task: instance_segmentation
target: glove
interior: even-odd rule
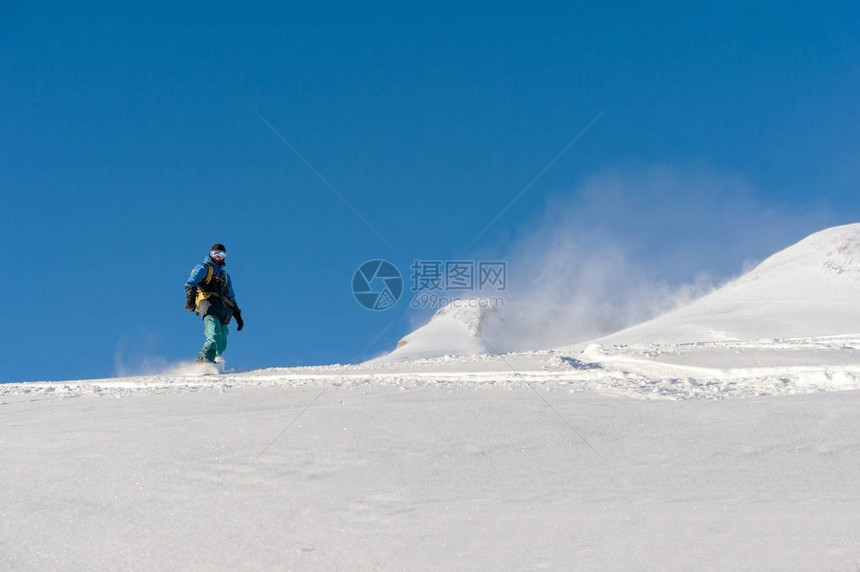
[[[237,326],[237,332],[242,330],[244,326],[244,324],[241,313],[241,310],[237,308],[233,313],[233,317],[235,318]]]
[[[191,312],[196,312],[196,305],[197,289],[193,287],[185,286],[186,296],[186,302],[184,307]]]

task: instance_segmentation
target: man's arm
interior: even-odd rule
[[[196,312],[197,310],[196,302],[197,294],[197,287],[207,274],[207,268],[203,265],[197,265],[192,270],[191,274],[184,286],[186,294],[186,302],[184,307],[191,312]]]
[[[202,264],[197,264],[192,270],[188,280],[186,281],[185,286],[187,288],[196,288],[200,283],[206,276],[207,272],[207,268]]]

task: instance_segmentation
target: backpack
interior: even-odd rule
[[[228,296],[223,293],[224,287],[219,288],[221,292],[210,290],[204,290],[203,287],[208,286],[214,277],[218,280],[222,280],[214,275],[214,267],[210,262],[205,262],[207,269],[206,277],[198,284],[197,295],[195,302],[195,310],[199,315],[200,303],[210,297],[215,296],[219,298],[231,308],[236,308],[235,304]],[[229,275],[224,271],[225,278],[223,281],[225,285],[229,282]]]

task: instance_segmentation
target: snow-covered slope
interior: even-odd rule
[[[860,566],[860,495],[854,480],[860,468],[860,311],[860,224],[821,231],[764,261],[756,270],[680,310],[589,344],[551,350],[490,356],[481,329],[498,315],[473,307],[449,307],[411,335],[390,355],[366,364],[287,368],[192,377],[186,367],[171,367],[156,376],[0,386],[0,570],[255,570],[857,570]]]
[[[755,340],[763,338],[806,338],[860,333],[860,223],[831,228],[818,232],[768,258],[750,272],[686,306],[647,322],[597,340],[601,344],[714,342],[730,340]]]
[[[157,571],[265,572],[296,571],[465,571],[613,570],[707,571],[856,570],[860,564],[860,497],[855,479],[860,467],[860,392],[713,401],[658,402],[616,398],[589,392],[434,383],[393,391],[390,385],[246,388],[225,386],[222,378],[197,381],[222,389],[163,395],[99,393],[58,400],[54,393],[24,396],[0,406],[0,565],[2,572]]]
[[[570,355],[583,362],[596,364],[605,370],[625,372],[629,379],[641,379],[661,394],[676,394],[683,387],[695,388],[689,396],[702,396],[702,389],[722,387],[718,393],[723,395],[730,379],[743,394],[768,394],[792,387],[792,391],[854,388],[860,380],[860,269],[860,223],[825,229],[766,259],[750,272],[688,305],[647,322],[598,339],[590,343],[557,348],[559,352]]]

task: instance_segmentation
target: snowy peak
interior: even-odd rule
[[[799,272],[812,276],[816,274],[835,275],[850,274],[856,277],[860,276],[860,224],[852,224],[831,228],[815,233],[795,244],[773,255],[761,263],[741,280],[750,281],[766,279],[777,274],[795,275]]]
[[[497,311],[486,306],[480,298],[457,299],[436,312],[428,323],[401,339],[394,351],[373,361],[384,362],[430,358],[448,355],[459,356],[492,353],[491,349],[482,337],[482,332],[488,320],[497,319]]]
[[[794,338],[853,334],[860,330],[860,224],[850,224],[820,231],[769,257],[750,272],[686,306],[644,323],[600,339],[600,342],[614,343],[689,342],[770,338]]]
[[[860,284],[860,223],[827,229],[816,233],[768,258],[747,274],[728,284],[720,292],[714,293],[714,297],[735,297],[739,300],[778,301],[788,301],[807,306],[817,305],[830,306],[842,303],[854,305]]]

